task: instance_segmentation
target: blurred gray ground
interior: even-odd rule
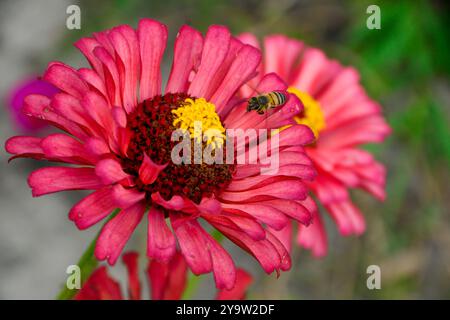
[[[4,141],[15,132],[4,107],[5,95],[13,83],[32,73],[40,73],[45,64],[38,62],[44,59],[54,59],[47,50],[56,44],[65,27],[67,1],[0,1],[0,97],[2,104],[0,111],[0,141],[2,141],[0,167],[0,299],[49,299],[54,297],[65,278],[65,271],[68,265],[76,263],[80,253],[93,235],[93,231],[79,232],[67,218],[67,213],[74,200],[63,194],[48,197],[32,198],[26,182],[28,173],[38,164],[23,159],[7,164],[8,157],[3,147]]]

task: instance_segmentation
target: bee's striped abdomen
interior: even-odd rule
[[[282,105],[286,102],[286,98],[285,94],[277,91],[273,91],[273,92],[268,93],[269,99],[270,99],[273,106],[274,107]]]

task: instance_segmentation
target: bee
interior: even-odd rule
[[[267,110],[275,108],[281,106],[285,104],[287,100],[287,92],[283,91],[274,91],[253,97],[248,100],[247,111],[248,112],[255,110],[258,114],[263,115]]]

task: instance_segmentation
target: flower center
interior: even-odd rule
[[[192,139],[196,139],[198,143],[204,136],[207,136],[207,145],[212,143],[214,148],[222,146],[225,139],[225,130],[215,109],[215,105],[206,101],[204,98],[194,99],[189,98],[185,100],[185,104],[172,111],[173,116],[174,114],[173,126],[183,130],[188,130]]]
[[[225,131],[215,110],[215,106],[204,99],[191,97],[183,93],[169,93],[163,96],[156,96],[140,103],[132,113],[128,115],[127,126],[131,133],[131,137],[127,153],[127,157],[122,159],[124,171],[136,177],[136,187],[140,190],[146,192],[146,200],[151,201],[150,195],[155,192],[159,192],[167,201],[174,195],[185,196],[198,204],[204,196],[210,197],[224,187],[231,181],[235,166],[231,164],[194,164],[194,152],[191,152],[191,164],[176,164],[172,162],[171,155],[172,149],[180,142],[171,140],[172,133],[178,129],[189,130],[193,144],[194,139],[202,142],[203,147],[211,143],[224,149],[222,154],[226,154],[226,144],[223,143]],[[139,178],[139,169],[143,160],[145,152],[153,162],[159,164],[169,164],[159,174],[158,178],[151,184],[144,184]],[[195,122],[200,123],[200,131],[196,130]],[[213,130],[218,131],[221,135],[212,135]],[[206,143],[201,140],[202,135],[207,137]]]
[[[294,118],[298,124],[306,125],[311,128],[317,140],[319,136],[320,131],[324,129],[326,125],[324,116],[319,103],[312,97],[308,94],[297,89],[292,87],[287,90],[291,93],[295,94],[302,102],[304,106],[304,112],[299,116],[295,116]]]

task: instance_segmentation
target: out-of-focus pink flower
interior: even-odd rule
[[[234,288],[230,290],[223,289],[217,292],[216,300],[245,300],[248,288],[252,284],[253,280],[252,276],[249,273],[242,269],[237,269],[236,278],[236,284]]]
[[[74,298],[76,300],[122,300],[126,297],[131,300],[142,300],[141,288],[141,284],[139,279],[138,254],[134,252],[128,252],[121,257],[127,268],[128,276],[128,295],[124,295],[118,282],[109,275],[106,266],[100,267],[94,271]],[[153,260],[149,262],[147,270],[148,280],[152,300],[180,300],[186,288],[187,274],[187,265],[182,255],[178,251],[169,262],[160,262]],[[232,300],[245,299],[245,295],[248,288],[252,281],[251,277],[247,272],[242,269],[237,269],[236,286],[231,290],[222,290],[218,291],[216,299],[226,300]]]
[[[27,133],[38,131],[45,127],[48,127],[48,123],[39,119],[33,118],[23,114],[22,109],[25,97],[31,94],[39,94],[50,98],[60,91],[56,87],[45,81],[38,79],[38,77],[29,77],[28,79],[22,80],[11,89],[8,95],[6,104],[9,108],[11,116],[18,130]]]
[[[359,209],[352,203],[348,189],[357,188],[364,189],[380,200],[385,198],[385,167],[376,161],[370,153],[360,148],[362,144],[382,142],[391,131],[382,115],[380,106],[368,97],[359,80],[359,73],[353,67],[345,67],[336,61],[328,58],[319,49],[307,47],[303,42],[280,35],[265,37],[263,48],[263,60],[259,68],[260,74],[275,72],[282,77],[290,87],[289,91],[297,95],[304,103],[304,111],[295,118],[296,122],[308,125],[313,131],[316,137],[316,142],[306,148],[307,154],[313,161],[319,176],[309,185],[317,199],[335,221],[342,235],[360,235],[366,230],[365,220]],[[327,253],[327,238],[321,215],[316,214],[310,226],[299,225],[297,240],[299,245],[312,250],[313,255],[319,257]],[[292,226],[289,226],[277,234],[290,251]],[[246,33],[238,37],[242,42],[261,48],[255,36]],[[251,81],[256,84],[260,79],[256,78]],[[314,210],[312,202],[309,210]],[[250,90],[245,88],[243,94]]]
[[[43,78],[62,91],[51,98],[34,94],[25,99],[24,113],[47,122],[65,131],[42,138],[23,136],[12,137],[6,143],[6,150],[15,156],[69,163],[75,166],[52,166],[39,169],[30,174],[28,181],[34,197],[66,190],[94,190],[71,209],[69,217],[81,229],[86,229],[104,219],[117,207],[122,210],[104,226],[97,240],[95,252],[96,258],[114,265],[129,238],[146,213],[148,218],[148,257],[164,262],[169,261],[176,252],[177,242],[192,272],[196,275],[213,272],[218,289],[232,289],[235,283],[236,271],[231,255],[198,223],[201,218],[257,259],[267,273],[284,271],[291,268],[290,254],[267,226],[280,230],[293,219],[308,225],[312,215],[303,203],[308,202],[306,182],[313,179],[316,173],[302,147],[314,141],[314,135],[307,126],[294,123],[293,117],[302,111],[302,104],[294,94],[287,94],[287,102],[267,119],[246,110],[246,104],[236,92],[255,76],[261,57],[260,51],[239,41],[224,26],[211,26],[205,36],[189,26],[182,26],[176,40],[172,67],[164,93],[161,88],[161,62],[166,45],[167,27],[152,19],[142,19],[136,30],[125,24],[80,40],[75,44],[87,58],[92,68],[75,69],[61,62],[51,62]],[[202,119],[203,133],[211,129],[222,132],[226,129],[273,129],[290,124],[289,128],[277,134],[279,149],[269,149],[269,153],[279,155],[278,174],[268,175],[260,173],[267,155],[258,152],[255,164],[174,164],[170,155],[176,142],[170,139],[176,129],[192,128],[195,119]],[[263,76],[255,88],[260,91],[287,90],[286,84],[273,74]],[[276,148],[270,136],[265,147]],[[226,155],[226,143],[219,146]],[[190,137],[195,140],[195,131]]]
[[[122,257],[122,261],[126,266],[128,275],[127,288],[128,294],[124,295],[118,282],[108,274],[107,266],[102,266],[96,269],[91,275],[74,298],[76,300],[122,300],[126,297],[131,300],[142,300],[142,292],[139,273],[138,259],[139,255],[135,252],[127,252]],[[179,253],[174,255],[173,259],[164,265],[159,263],[155,269],[155,262],[152,261],[148,263],[149,285],[152,289],[151,292],[153,300],[175,300],[180,298],[184,290],[186,282],[187,268],[185,261]],[[163,284],[162,288],[159,284]],[[154,272],[149,271],[154,269]]]
[[[177,252],[171,260],[167,262],[163,262],[152,260],[149,264],[147,271],[149,282],[151,289],[151,296],[152,300],[178,300],[181,298],[186,286],[187,276],[186,278],[187,270],[187,266],[185,260],[181,254]]]

